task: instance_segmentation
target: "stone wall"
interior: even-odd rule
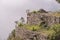
[[[49,25],[56,24],[60,23],[60,17],[56,16],[53,16],[52,13],[27,13],[27,24],[29,24],[33,25],[34,23],[34,25],[39,24],[44,21]]]
[[[59,17],[57,16],[50,15],[53,13],[31,13],[33,12],[27,14],[27,24],[34,25],[38,25],[42,23],[44,23],[48,25],[49,26],[55,24],[60,24],[60,15]],[[16,25],[15,34],[16,40],[18,39],[19,40],[48,40],[48,35],[44,34],[39,31],[38,33],[38,31],[34,31],[28,30],[22,27],[17,27]]]
[[[40,32],[27,30],[25,28],[17,27],[16,30],[16,34],[15,32],[16,38],[16,40],[18,39],[19,40],[48,40],[47,37],[48,36],[40,33]]]

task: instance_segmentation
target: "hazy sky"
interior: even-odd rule
[[[53,10],[53,11],[56,10],[60,10],[60,4],[59,4],[54,0],[0,0],[0,37],[2,40],[6,40],[7,37],[10,32],[15,28],[15,24],[14,21],[17,20],[22,16],[26,18],[26,12],[24,12],[28,9],[33,10],[31,9],[36,10],[37,10],[42,8],[46,10],[50,10],[48,11]]]

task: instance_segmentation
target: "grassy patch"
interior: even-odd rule
[[[40,29],[41,28],[37,25],[25,25],[25,28],[29,30],[34,31],[35,30],[36,31]]]

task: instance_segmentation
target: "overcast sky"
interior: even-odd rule
[[[24,16],[22,17],[26,18],[26,10],[28,9],[33,10],[31,9],[36,10],[37,10],[42,8],[49,11],[53,10],[51,11],[60,10],[60,4],[59,4],[54,0],[0,0],[0,37],[2,40],[6,40],[7,37],[11,31],[15,28],[15,23],[13,22],[17,20],[21,18],[20,17]]]

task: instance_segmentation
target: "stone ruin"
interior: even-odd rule
[[[16,32],[15,37],[16,35],[16,40],[18,39],[19,40],[48,40],[47,37],[47,35],[45,35],[39,32],[35,31],[26,30],[25,28],[17,27],[16,28]]]
[[[42,10],[39,12],[34,13],[32,12],[28,12],[27,15],[27,24],[34,25],[32,24],[36,25],[41,24],[45,24],[49,26],[55,24],[60,24],[60,16],[55,16],[51,15],[55,13],[51,12],[53,13],[49,12],[51,13],[47,12],[44,12],[46,11],[41,12]]]
[[[45,12],[40,12],[42,13],[38,12],[37,13],[29,12],[27,14],[27,24],[34,25],[45,24],[43,25],[47,24],[49,26],[55,24],[60,24],[60,16],[56,16],[50,15],[53,13],[49,13],[44,11]],[[48,40],[47,35],[42,34],[41,32],[33,31],[28,30],[22,27],[16,27],[15,31],[17,32],[15,32],[16,40],[18,39],[19,40]]]

